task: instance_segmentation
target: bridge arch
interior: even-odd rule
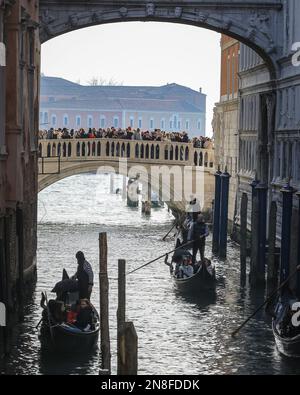
[[[284,18],[283,5],[282,0],[269,0],[259,1],[255,0],[241,1],[237,0],[232,2],[211,0],[206,2],[193,0],[176,1],[176,5],[173,1],[111,1],[100,2],[95,0],[87,2],[80,2],[76,0],[65,2],[57,1],[40,0],[40,35],[42,43],[60,35],[83,28],[111,23],[141,21],[164,22],[184,24],[195,26],[223,33],[236,39],[253,49],[264,59],[270,70],[271,78],[275,79],[278,72],[277,60],[280,55],[282,38],[277,26]]]
[[[62,180],[72,176],[77,175],[91,173],[97,173],[99,170],[99,166],[103,167],[100,173],[108,173],[123,174],[119,172],[119,164],[116,162],[109,162],[105,161],[101,162],[96,161],[94,162],[82,163],[82,162],[75,165],[74,164],[68,167],[63,167],[59,173],[48,174],[39,181],[38,186],[38,192],[41,192],[48,187]],[[180,201],[180,197],[177,193],[177,191],[170,182],[167,186],[170,190],[170,193],[173,198],[175,202],[170,201],[165,203],[172,209],[176,208],[176,210],[183,211],[185,210],[185,201]],[[148,171],[149,166],[141,163],[136,165],[134,169],[138,169],[139,181],[144,185],[149,185],[150,179],[151,177],[153,181],[153,174],[149,177],[150,171]],[[160,183],[160,180],[154,176],[154,182],[152,186],[153,190],[160,196],[160,190],[154,186],[161,184]],[[130,175],[130,166],[127,171]],[[145,168],[148,172],[143,172]]]

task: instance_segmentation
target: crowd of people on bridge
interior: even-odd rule
[[[201,136],[190,139],[187,132],[184,131],[180,132],[173,132],[161,131],[160,129],[156,129],[153,131],[143,131],[138,128],[136,130],[129,127],[125,129],[111,127],[106,129],[102,128],[98,129],[90,128],[86,130],[82,128],[78,130],[63,128],[56,129],[52,128],[48,130],[39,130],[39,139],[77,139],[90,138],[88,139],[97,138],[110,138],[131,140],[156,141],[169,142],[188,143],[192,142],[195,148],[202,148],[209,149],[213,147],[213,143],[210,138]]]

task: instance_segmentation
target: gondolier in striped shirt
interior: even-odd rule
[[[91,295],[94,281],[94,276],[93,272],[92,267],[89,262],[85,259],[84,253],[82,251],[78,251],[76,254],[76,258],[78,263],[77,271],[73,278],[78,280],[79,296],[80,299],[86,299],[90,300]]]

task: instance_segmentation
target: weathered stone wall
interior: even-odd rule
[[[6,1],[0,12],[0,41],[4,42],[6,49],[6,63],[8,67],[0,68],[0,97],[2,97],[0,115],[0,301],[5,303],[7,311],[7,327],[0,330],[0,355],[8,351],[10,341],[15,323],[22,318],[24,301],[34,284],[36,276],[35,266],[36,262],[37,174],[37,132],[38,128],[40,43],[38,29],[38,1],[21,0],[17,1]]]

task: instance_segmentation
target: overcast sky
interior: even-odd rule
[[[113,79],[126,85],[144,85],[159,86],[168,83],[176,83],[198,90],[201,86],[207,97],[207,133],[211,135],[211,126],[213,106],[219,100],[220,88],[220,35],[211,31],[191,26],[168,23],[144,22],[130,22],[124,23],[111,24],[83,29],[58,37],[49,41],[42,46],[42,73],[48,76],[61,77],[85,85],[92,76],[108,80]]]

